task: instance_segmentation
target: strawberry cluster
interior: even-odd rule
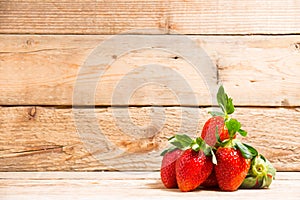
[[[240,122],[230,116],[235,110],[232,100],[225,92],[223,86],[220,86],[217,95],[217,100],[221,111],[214,111],[209,113],[213,116],[204,124],[200,137],[200,135],[193,139],[186,135],[180,135],[178,134],[168,139],[172,146],[161,153],[163,157],[160,171],[161,179],[166,188],[178,188],[183,192],[188,192],[203,187],[216,187],[223,191],[234,191],[240,188],[265,188],[269,187],[275,177],[276,170],[268,160],[262,155],[258,153],[256,149],[236,138],[236,134],[240,134],[243,138],[247,136],[247,132],[241,128]]]

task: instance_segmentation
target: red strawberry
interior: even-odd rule
[[[201,185],[201,186],[209,188],[216,187],[218,186],[218,184],[215,173],[215,169],[213,169],[211,174],[209,176]]]
[[[200,184],[204,182],[211,173],[213,168],[213,164],[211,160],[211,157],[207,157],[202,150],[198,151],[196,151],[192,149],[188,149],[183,152],[183,153],[178,159],[176,162],[176,177],[179,189],[183,192],[186,192],[191,191],[197,188]]]
[[[232,98],[228,97],[228,96],[225,92],[223,86],[220,86],[217,95],[217,102],[221,109],[221,112],[217,111],[213,111],[209,112],[214,116],[207,120],[203,127],[201,134],[201,136],[209,146],[215,146],[217,142],[216,133],[217,131],[220,141],[223,141],[230,138],[226,124],[226,121],[230,118],[229,115],[233,113],[235,110]],[[235,135],[233,135],[232,138],[235,138]]]
[[[218,133],[221,141],[226,140],[224,139],[229,139],[229,136],[228,131],[224,123],[224,118],[221,116],[214,116],[207,120],[203,127],[202,131],[201,136],[205,141],[208,145],[213,146],[215,145],[217,141],[216,136],[216,129],[218,129]]]
[[[176,173],[175,168],[176,164],[176,160],[178,159],[182,152],[181,150],[177,149],[174,150],[166,153],[163,158],[162,161],[160,173],[161,179],[166,188],[177,188]]]
[[[216,153],[217,162],[218,162],[216,166],[215,167],[216,176],[220,189],[226,191],[234,191],[238,189],[238,188],[243,182],[247,174],[250,167],[251,161],[252,160],[244,158],[240,150],[236,149],[232,147],[219,147]]]
[[[228,130],[229,135],[229,139],[223,142],[218,144],[219,148],[217,150],[216,154],[217,164],[215,167],[216,176],[220,189],[226,191],[233,191],[237,190],[244,180],[250,168],[251,163],[251,159],[257,155],[257,151],[250,146],[242,143],[238,140],[234,139],[238,131],[242,136],[246,136],[247,132],[241,129],[241,124],[235,119],[231,118],[231,119],[226,120],[225,124]]]

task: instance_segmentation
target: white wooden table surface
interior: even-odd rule
[[[300,172],[278,172],[276,180],[272,183],[271,188],[267,189],[251,190],[239,190],[235,192],[223,192],[216,190],[200,189],[187,193],[183,193],[176,189],[165,189],[160,180],[159,172],[0,172],[0,200],[13,199],[102,199],[171,199],[212,199],[256,199],[300,199]]]

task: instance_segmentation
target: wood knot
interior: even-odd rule
[[[33,108],[30,108],[28,112],[29,120],[31,120],[35,118],[36,116],[36,107],[31,107]]]
[[[290,106],[290,104],[288,100],[289,99],[283,99],[281,102],[281,106]]]
[[[33,45],[34,41],[33,39],[27,39],[25,43],[26,43],[26,46],[30,46],[29,47]]]
[[[294,49],[298,51],[300,51],[300,42],[296,42],[298,43],[294,43]]]

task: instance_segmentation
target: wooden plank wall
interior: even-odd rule
[[[194,72],[188,60],[171,52],[161,50],[159,44],[148,49],[133,50],[121,56],[116,56],[95,90],[94,101],[83,101],[75,112],[72,108],[76,81],[79,79],[88,84],[92,82],[86,74],[78,78],[78,73],[88,57],[100,43],[109,40],[117,34],[126,33],[117,37],[123,40],[122,44],[130,48],[132,44],[128,37],[135,39],[144,38],[150,41],[155,37],[172,41],[179,46],[183,45],[179,35],[183,34],[191,41],[203,49],[214,67],[216,83],[223,83],[228,93],[232,96],[237,107],[235,115],[250,134],[246,141],[256,147],[271,160],[279,171],[300,171],[299,129],[300,125],[300,2],[292,0],[282,1],[270,0],[262,1],[200,0],[138,1],[116,0],[102,1],[80,0],[76,1],[68,0],[61,1],[53,0],[0,0],[0,171],[55,171],[148,170],[159,170],[161,158],[159,154],[166,146],[167,138],[175,133],[186,133],[192,136],[200,132],[211,108],[211,97],[204,81]],[[116,92],[117,83],[132,70],[149,63],[164,65],[182,75],[190,84],[197,101],[189,102],[182,106],[175,94],[185,94],[185,87],[175,87],[169,88],[163,85],[151,84],[142,85],[131,96],[124,90],[117,94],[121,99],[130,97],[129,101],[120,101],[120,107],[112,107],[112,100]],[[146,80],[161,80],[171,85],[179,81],[178,77],[166,76],[153,72],[150,77],[142,75],[142,71],[137,71],[137,77],[142,77]],[[117,43],[110,50],[118,49]],[[95,139],[94,144],[88,137]]]

